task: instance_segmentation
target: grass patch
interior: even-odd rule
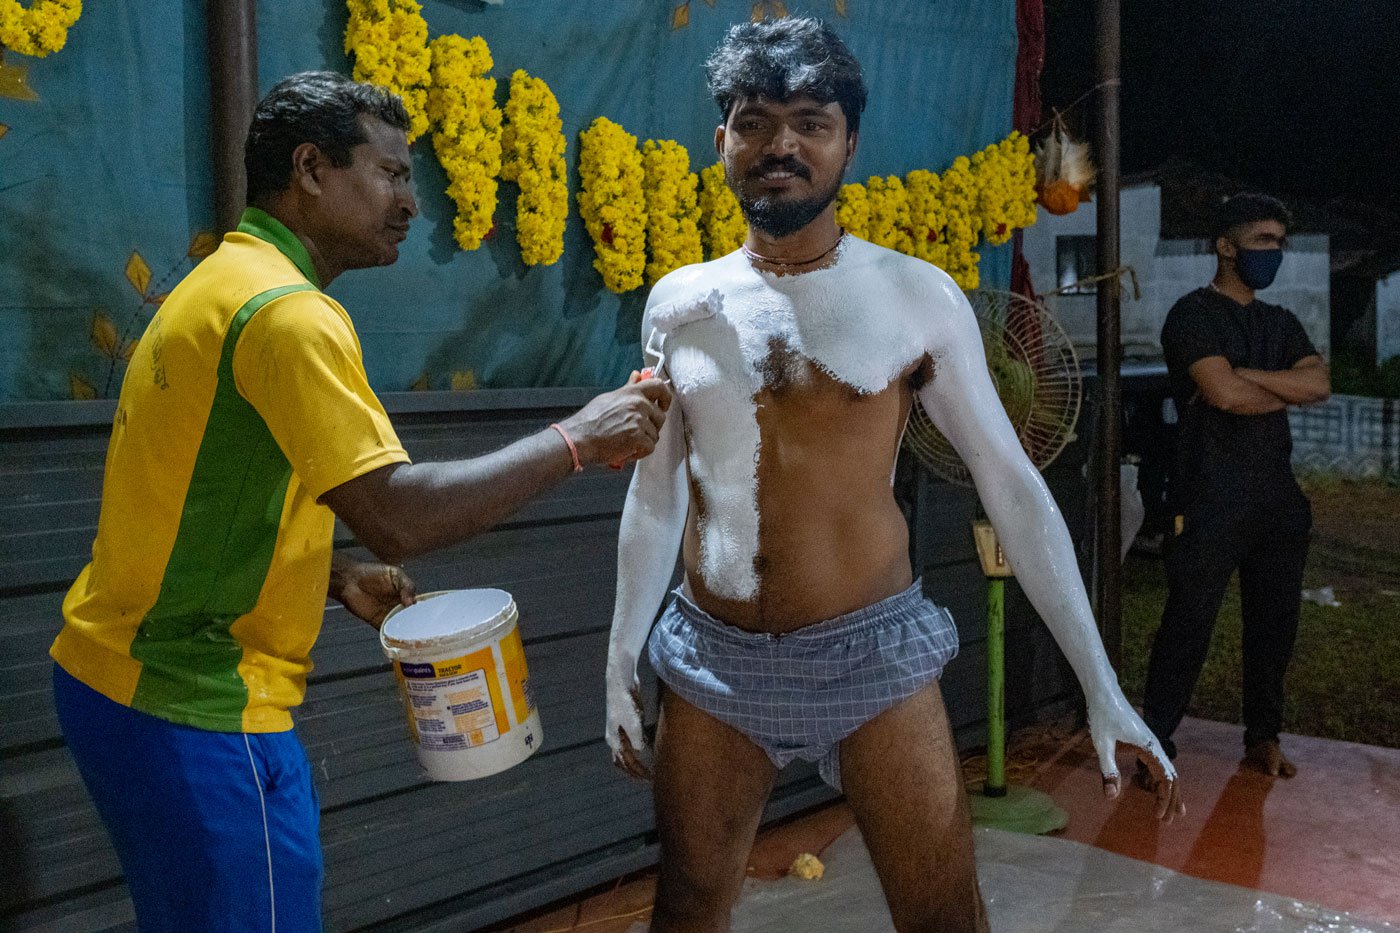
[[[1400,489],[1380,481],[1357,481],[1311,476],[1304,483],[1314,508],[1314,530],[1304,588],[1332,586],[1342,607],[1332,608],[1303,602],[1298,637],[1286,685],[1285,729],[1289,732],[1400,748]],[[1124,567],[1123,618],[1123,684],[1131,700],[1141,702],[1148,655],[1166,597],[1165,575],[1159,559],[1130,556]],[[1238,723],[1241,715],[1239,591],[1237,578],[1231,584],[1217,621],[1208,658],[1192,699],[1189,714],[1213,720]]]

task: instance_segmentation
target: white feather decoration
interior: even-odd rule
[[[1057,118],[1049,136],[1036,147],[1035,158],[1038,180],[1042,186],[1057,180],[1063,180],[1084,192],[1092,191],[1096,173],[1088,143],[1076,140],[1071,136],[1061,120]]]

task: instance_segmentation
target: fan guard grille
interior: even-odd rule
[[[969,295],[980,325],[989,368],[997,393],[1028,456],[1039,470],[1051,464],[1073,437],[1082,399],[1082,377],[1072,342],[1042,304],[1013,293],[994,290],[979,290]],[[970,473],[950,443],[936,427],[916,397],[903,443],[935,475],[954,483],[971,485]]]

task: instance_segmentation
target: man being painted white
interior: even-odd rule
[[[968,807],[937,678],[958,647],[950,615],[924,598],[909,565],[907,527],[892,494],[890,475],[915,393],[969,467],[1021,584],[1068,658],[1087,696],[1090,724],[1109,797],[1120,790],[1115,745],[1134,745],[1160,779],[1156,815],[1167,820],[1182,812],[1173,768],[1122,694],[1100,643],[1065,525],[1039,474],[1026,457],[993,389],[972,308],[951,279],[931,264],[843,235],[834,220],[834,199],[855,150],[866,95],[859,64],[832,30],[811,18],[735,26],[708,62],[709,84],[723,118],[715,143],[750,226],[743,249],[669,274],[652,291],[641,330],[654,362],[672,380],[676,400],[652,456],[638,464],[622,518],[617,597],[607,673],[607,738],[619,766],[638,776],[650,775],[637,696],[636,664],[644,647],[665,688],[656,742],[655,797],[662,852],[653,930],[725,930],[764,804],[779,768],[794,758],[818,761],[825,780],[844,791],[872,856],[898,930],[985,930],[985,913],[976,882]],[[652,632],[681,545],[686,580]]]

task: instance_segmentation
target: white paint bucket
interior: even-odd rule
[[[501,589],[473,589],[425,594],[414,606],[392,610],[380,629],[380,641],[387,657],[393,662],[419,761],[431,779],[442,781],[470,780],[492,775],[522,762],[541,746],[543,735],[528,676],[513,598]]]

